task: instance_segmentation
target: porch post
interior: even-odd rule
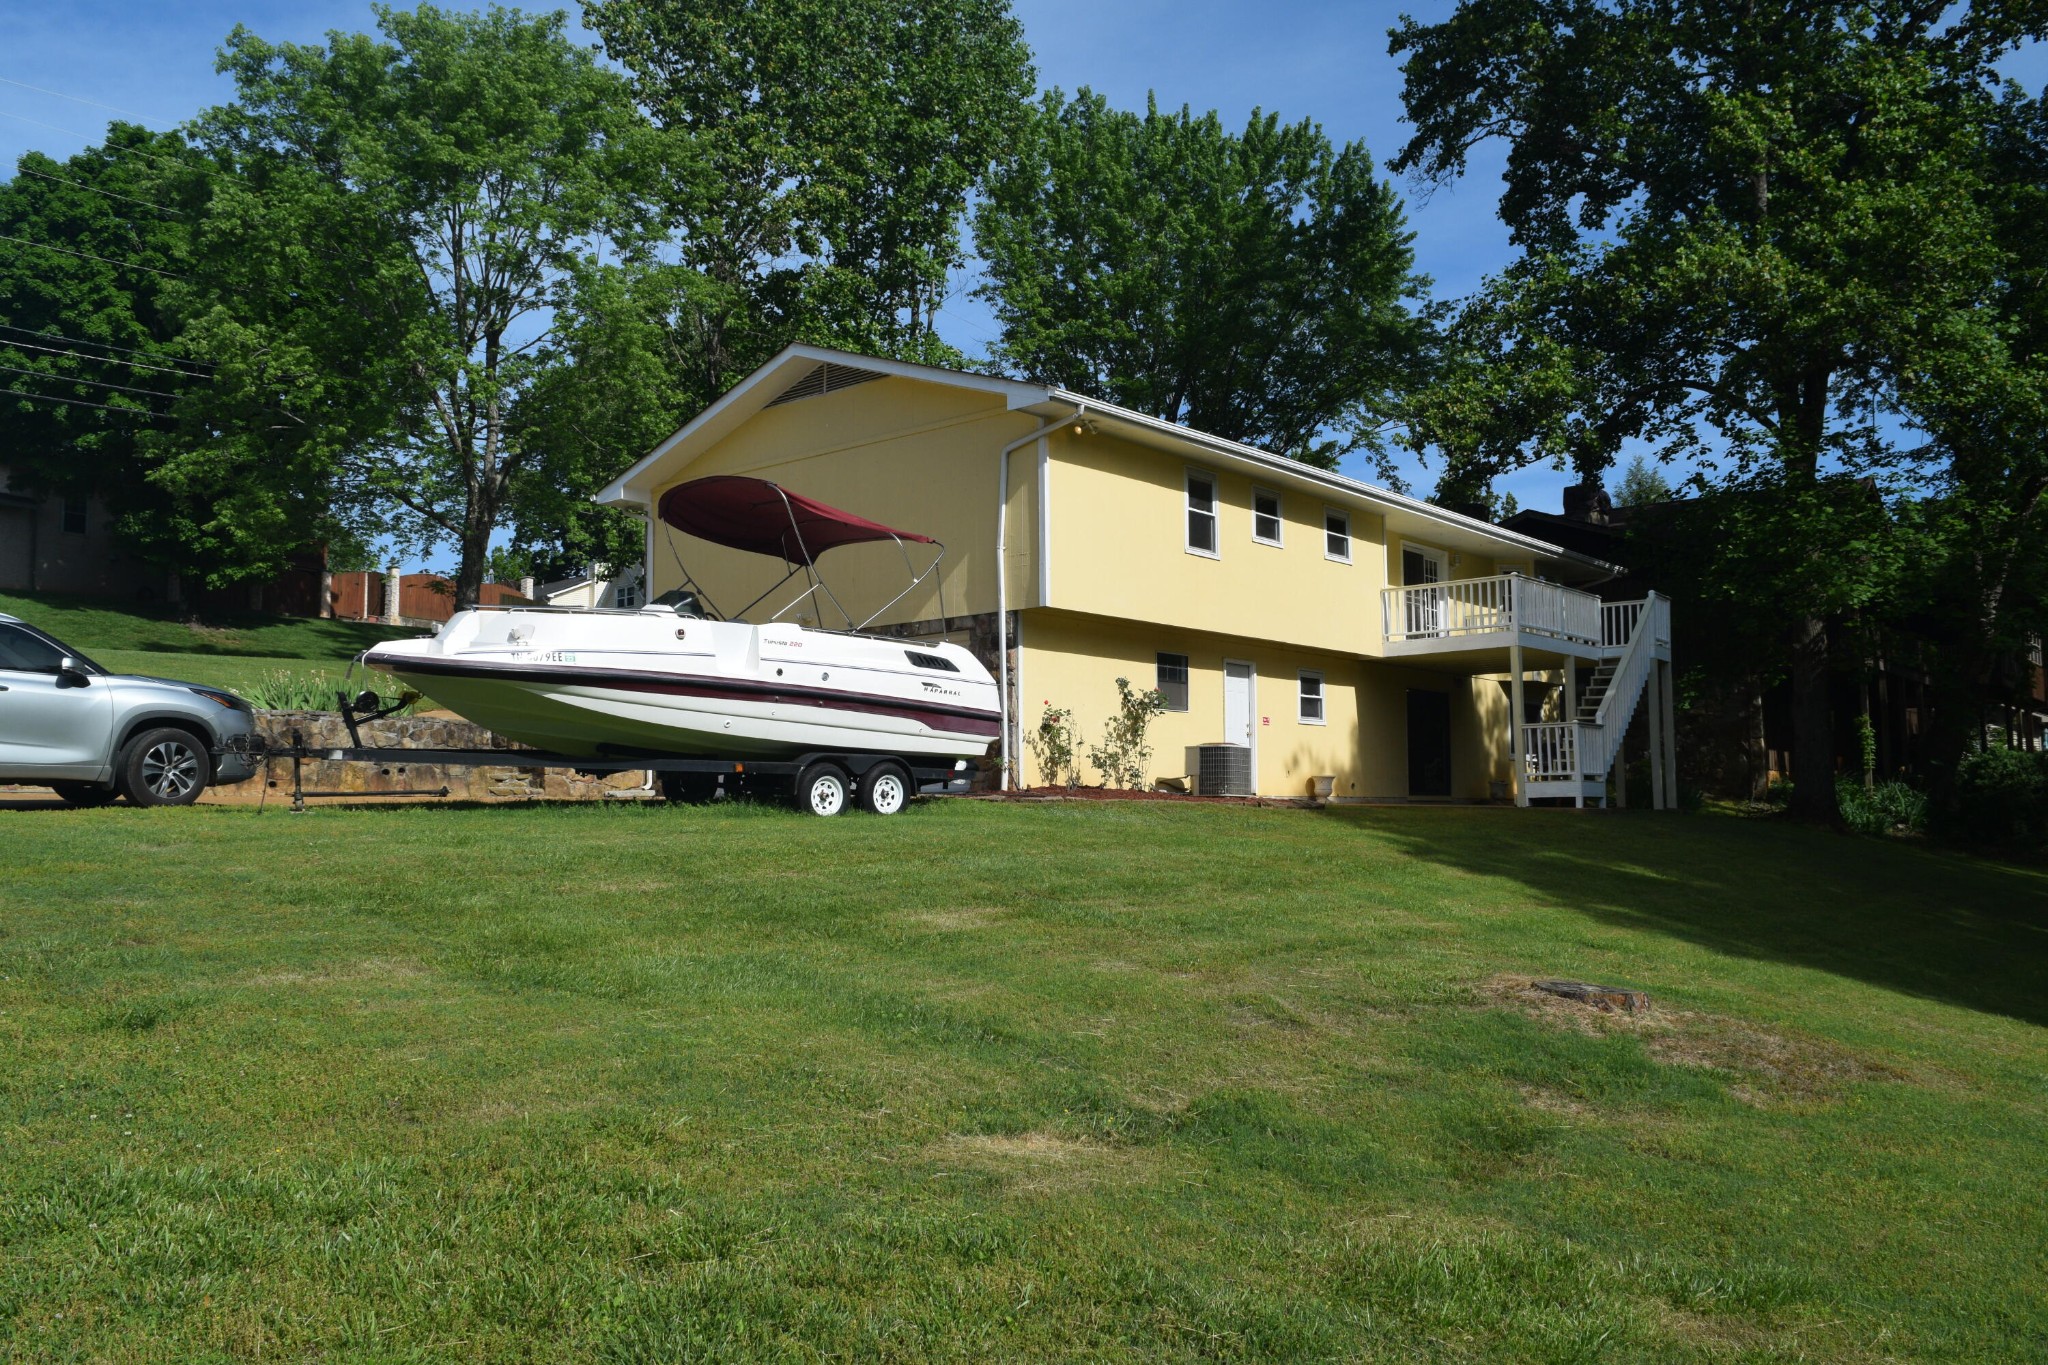
[[[1567,654],[1565,661],[1564,709],[1561,719],[1571,726],[1570,733],[1573,743],[1574,806],[1583,810],[1585,803],[1583,788],[1585,771],[1585,756],[1579,750],[1580,732],[1577,726],[1578,692],[1576,655]]]
[[[1662,736],[1663,720],[1662,692],[1663,692],[1662,668],[1653,658],[1648,680],[1647,713],[1645,717],[1650,742],[1653,809],[1661,811],[1666,808],[1665,753]]]
[[[1511,677],[1510,692],[1509,749],[1512,790],[1515,804],[1519,807],[1526,807],[1529,799],[1526,792],[1525,767],[1521,754],[1522,742],[1521,730],[1525,714],[1522,652],[1518,630],[1509,650]]]
[[[1677,809],[1679,804],[1677,764],[1675,740],[1675,675],[1672,665],[1667,661],[1653,661],[1664,679],[1661,691],[1664,742],[1666,747],[1664,769],[1667,785],[1666,801],[1668,809]]]

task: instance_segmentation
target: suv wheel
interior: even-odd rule
[[[97,807],[110,804],[117,800],[120,794],[115,788],[91,783],[65,782],[51,784],[52,788],[65,804],[77,807]]]
[[[211,774],[212,762],[206,746],[186,730],[160,727],[143,733],[129,743],[119,773],[119,787],[132,803],[143,806],[189,805],[204,791]]]

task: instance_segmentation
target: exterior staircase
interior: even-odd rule
[[[1670,624],[1668,600],[1654,593],[1637,602],[1602,603],[1599,655],[1589,678],[1583,678],[1570,719],[1521,725],[1521,800],[1568,796],[1578,804],[1606,800],[1608,776],[1622,755],[1624,736],[1646,698],[1666,687],[1660,669],[1669,660]],[[1668,724],[1652,714],[1653,775],[1659,807],[1667,803],[1671,769]],[[1651,700],[1668,715],[1669,699],[1659,695]]]

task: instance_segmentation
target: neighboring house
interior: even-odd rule
[[[1923,737],[1941,662],[1940,651],[1915,634],[1909,622],[1882,622],[1884,647],[1853,669],[1839,668],[1831,683],[1834,761],[1840,770],[1853,773],[1863,761],[1859,719],[1868,716],[1875,736],[1877,773],[1885,778],[1924,775]],[[1690,768],[1701,781],[1730,795],[1763,796],[1769,782],[1790,777],[1792,737],[1790,682],[1782,679],[1729,697],[1700,698],[1686,725]],[[1598,484],[1564,488],[1560,513],[1526,509],[1505,520],[1504,527],[1605,561],[1631,562],[1630,534],[1661,540],[1672,535],[1671,519],[1695,504],[1689,498],[1640,506],[1616,506]],[[2013,660],[2014,672],[1982,697],[1983,742],[2027,749],[2048,748],[2048,691],[2040,667],[2040,646],[2037,640],[2027,660]],[[1602,589],[1608,595],[1631,596],[1643,590],[1637,570]],[[1690,607],[1682,585],[1666,584],[1678,589],[1681,621]],[[1713,648],[1693,635],[1694,649]]]
[[[608,579],[598,574],[598,566],[592,565],[581,575],[542,584],[537,591],[538,598],[547,606],[579,608],[634,609],[644,605],[647,599],[643,589],[644,572],[638,565],[624,567],[618,574]]]
[[[117,536],[112,516],[98,498],[80,495],[30,494],[0,463],[0,590],[68,593],[149,601],[163,600],[172,590],[168,575],[128,550]]]
[[[1115,710],[1117,677],[1164,692],[1169,709],[1151,727],[1155,779],[1185,775],[1184,746],[1223,741],[1249,749],[1256,792],[1300,796],[1327,775],[1338,798],[1484,798],[1511,785],[1519,798],[1601,799],[1610,754],[1632,717],[1657,729],[1658,805],[1676,800],[1675,767],[1669,760],[1668,621],[1661,601],[1604,603],[1589,590],[1616,573],[1601,561],[1348,478],[1056,388],[793,345],[755,372],[602,491],[600,501],[649,509],[646,580],[657,598],[691,577],[718,607],[734,611],[775,582],[783,567],[685,536],[650,514],[669,488],[711,474],[757,475],[852,512],[942,540],[949,552],[937,579],[888,606],[868,629],[968,642],[1003,679],[1010,716],[1000,748],[1026,785],[1057,781],[1034,765],[1024,742],[1048,704],[1074,708],[1084,749]],[[908,577],[902,549],[888,542],[832,550],[821,572],[855,617],[888,605]],[[758,620],[783,606],[800,581],[749,614]],[[787,613],[802,620],[821,611],[814,596]],[[1525,723],[1511,731],[1507,717],[1518,694]],[[826,609],[825,628],[847,624]]]

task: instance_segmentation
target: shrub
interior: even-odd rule
[[[255,683],[238,689],[241,695],[259,710],[337,711],[337,694],[346,690],[342,677],[323,671],[299,673],[279,668],[268,673]],[[353,696],[371,688],[358,682],[354,687]],[[396,700],[396,693],[380,697],[380,705]]]
[[[1954,808],[1944,813],[1943,832],[1972,843],[2035,849],[2048,848],[2048,754],[2001,748],[1967,754],[1956,766]]]
[[[1106,723],[1102,744],[1089,748],[1088,761],[1103,774],[1106,787],[1117,789],[1138,789],[1143,785],[1152,752],[1146,739],[1151,720],[1165,709],[1164,695],[1155,688],[1133,690],[1127,678],[1120,677],[1115,680],[1119,695],[1118,713]]]
[[[1924,833],[1927,824],[1928,802],[1926,795],[1904,782],[1883,782],[1866,789],[1860,780],[1844,777],[1837,782],[1837,799],[1845,823],[1856,833],[1878,836],[1896,833]]]
[[[1048,700],[1036,730],[1027,736],[1027,746],[1038,766],[1043,780],[1049,784],[1076,787],[1080,781],[1076,758],[1077,732],[1071,708],[1053,707]]]

